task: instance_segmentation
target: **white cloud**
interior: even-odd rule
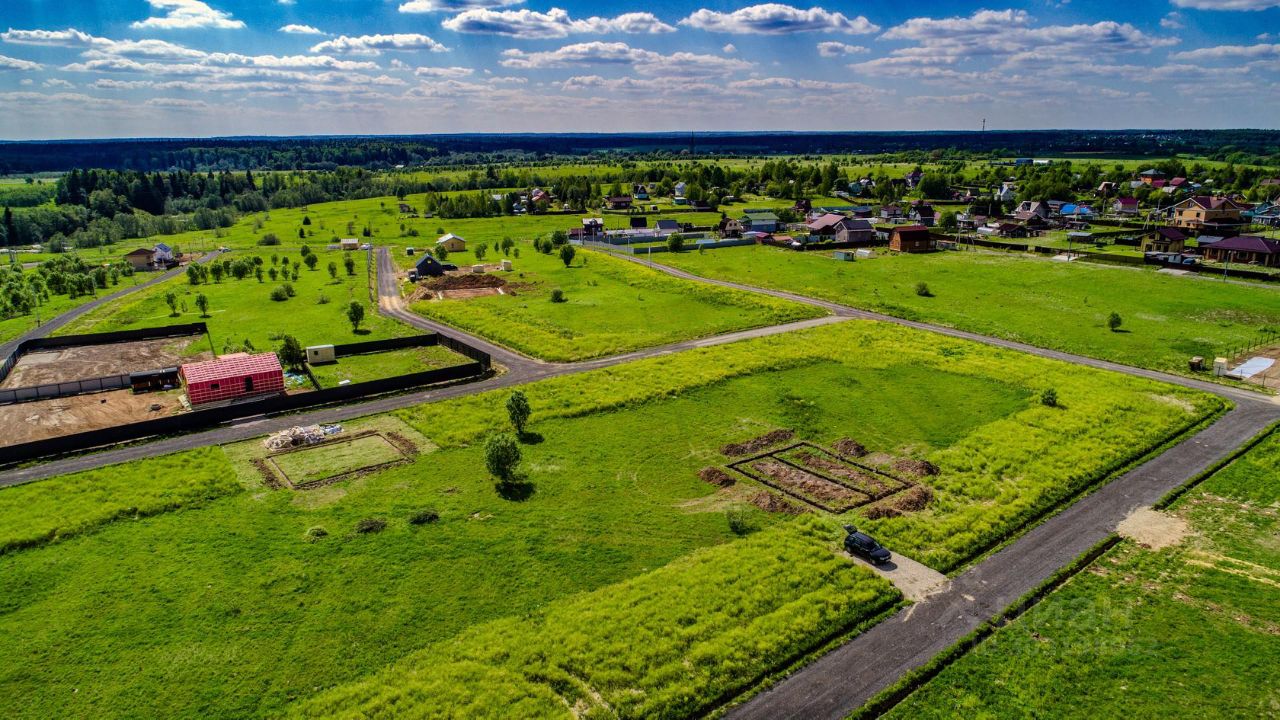
[[[315,35],[325,35],[328,34],[312,26],[303,24],[288,24],[279,28],[279,32],[290,34]]]
[[[777,35],[815,31],[838,32],[849,34],[871,34],[881,29],[863,16],[850,18],[839,12],[832,12],[816,6],[805,10],[775,2],[750,6],[728,13],[702,8],[680,21],[680,24],[710,32]]]
[[[43,86],[49,88],[62,88],[71,89],[75,87],[71,82],[58,78],[51,78],[46,80],[42,84]]]
[[[763,77],[730,82],[728,86],[732,89],[743,90],[788,90],[851,92],[869,95],[887,94],[888,91],[855,82],[838,82],[791,78],[787,77]]]
[[[38,63],[26,60],[0,55],[0,70],[8,70],[33,71],[42,69],[43,66]]]
[[[410,0],[401,4],[398,9],[400,13],[419,13],[456,12],[476,9],[505,7],[522,4],[524,0]]]
[[[466,67],[455,66],[451,67],[419,67],[414,70],[415,75],[421,77],[456,78],[469,76],[474,73],[474,69]]]
[[[317,44],[310,49],[312,53],[330,52],[345,54],[378,55],[383,51],[429,50],[433,52],[443,52],[449,49],[426,35],[418,34],[378,34],[353,37],[343,36]]]
[[[839,42],[830,41],[828,42],[821,42],[817,44],[818,53],[823,57],[837,57],[849,55],[860,54],[869,52],[867,47],[851,45]]]
[[[1178,12],[1174,11],[1169,13],[1162,18],[1159,22],[1160,27],[1165,29],[1174,30],[1181,29],[1185,27],[1183,16]]]
[[[279,5],[290,6],[296,5],[296,0],[277,0]]]
[[[557,50],[531,53],[516,49],[504,50],[501,63],[504,67],[531,69],[599,65],[626,65],[634,67],[637,72],[650,75],[660,74],[681,75],[704,74],[726,74],[750,68],[752,63],[737,59],[683,52],[668,55],[633,47],[621,42],[606,42],[594,41],[563,46]]]
[[[606,91],[633,94],[643,98],[658,95],[694,95],[701,96],[730,94],[723,85],[701,82],[672,82],[665,78],[642,78],[624,77],[607,79],[598,75],[573,76],[558,84],[561,89],[566,92],[595,92]]]
[[[1209,60],[1229,58],[1252,58],[1250,59],[1280,57],[1280,44],[1256,44],[1247,46],[1241,45],[1226,45],[1209,47],[1176,53],[1171,55],[1171,59],[1184,61],[1191,60]]]
[[[582,19],[572,19],[564,9],[554,8],[545,13],[525,9],[511,10],[471,9],[444,21],[442,27],[455,32],[477,34],[490,34],[526,38],[562,38],[572,34],[608,34],[612,33],[647,34],[673,32],[676,28],[661,21],[651,13],[641,12],[623,14],[613,18],[593,17]]]
[[[735,54],[737,51],[736,45],[729,43],[722,46],[722,52],[725,54]]]
[[[1172,0],[1173,4],[1178,7],[1205,10],[1238,11],[1257,11],[1280,6],[1280,0]]]
[[[195,100],[178,98],[153,98],[146,101],[145,105],[152,107],[175,109],[204,109],[209,107],[208,103],[199,100]]]
[[[233,19],[229,13],[214,9],[201,0],[147,0],[154,10],[166,11],[165,15],[158,17],[150,17],[145,20],[132,23],[131,28],[182,29],[209,28],[214,29],[240,29],[246,27],[243,21]]]

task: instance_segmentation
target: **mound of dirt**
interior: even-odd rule
[[[844,438],[834,443],[833,448],[838,454],[851,458],[860,458],[867,455],[867,450],[862,444],[850,438]]]
[[[794,435],[793,430],[783,429],[777,429],[743,442],[727,444],[720,449],[721,453],[726,456],[731,457],[746,455],[792,439]]]
[[[796,515],[804,511],[773,494],[762,490],[751,497],[750,502],[757,507],[767,512],[789,514]]]
[[[895,460],[892,464],[892,468],[896,471],[918,477],[931,476],[935,476],[939,474],[939,467],[927,461],[906,458]]]
[[[889,505],[884,504],[880,504],[866,508],[862,513],[865,518],[872,520],[885,518],[898,517],[902,515],[901,511]]]
[[[424,287],[434,291],[440,291],[491,288],[499,288],[506,285],[506,280],[496,275],[485,273],[468,273],[470,274],[446,275],[430,279],[424,283]]]
[[[934,497],[933,492],[928,486],[917,485],[894,497],[893,508],[903,512],[915,512],[925,509]]]
[[[698,476],[704,481],[718,487],[728,487],[734,485],[736,480],[726,472],[718,467],[707,467],[698,472]]]

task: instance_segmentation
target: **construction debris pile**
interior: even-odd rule
[[[295,426],[269,436],[263,441],[264,446],[269,450],[277,451],[299,446],[317,444],[342,431],[342,425],[311,425],[305,427]]]

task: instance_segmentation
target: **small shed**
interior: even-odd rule
[[[131,390],[134,394],[164,390],[179,386],[179,368],[175,367],[130,373],[129,380]]]
[[[857,255],[856,251],[848,250],[836,250],[833,254],[834,259],[844,261],[853,261],[856,259]]]
[[[180,374],[187,387],[187,396],[192,405],[232,400],[266,394],[284,392],[283,369],[275,353],[248,354],[244,353],[233,353],[214,360],[181,365]]]
[[[359,246],[359,240],[356,238],[341,238],[339,244],[341,250],[357,250]]]
[[[337,362],[336,361],[335,345],[331,344],[308,346],[306,349],[306,362],[311,365]]]
[[[921,252],[930,252],[937,249],[936,242],[925,225],[905,225],[893,228],[890,234],[890,249],[900,252],[914,253]]]
[[[460,252],[465,251],[466,247],[465,242],[463,238],[452,233],[447,233],[436,240],[436,247],[442,247],[449,252]]]

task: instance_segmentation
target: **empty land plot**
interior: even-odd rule
[[[439,345],[339,357],[336,362],[309,366],[313,375],[321,388],[336,387],[344,380],[355,383],[427,371],[467,363],[469,359]]]
[[[78,346],[32,352],[23,355],[0,387],[12,388],[89,379],[164,368],[213,357],[202,335],[188,338],[169,338],[86,346]]]
[[[278,716],[329,687],[340,687],[301,713],[382,687],[381,671],[406,667],[428,695],[477,699],[473,715],[507,712],[528,695],[563,691],[586,710],[599,700],[646,715],[675,714],[674,707],[705,708],[740,683],[858,623],[892,596],[863,583],[838,553],[838,520],[765,513],[748,504],[750,480],[723,490],[698,478],[699,469],[725,462],[719,448],[782,427],[823,446],[854,436],[871,451],[925,458],[942,469],[927,479],[938,501],[914,515],[863,522],[891,548],[946,570],[1217,407],[1215,399],[1195,392],[881,324],[855,321],[671,355],[525,385],[539,442],[522,445],[521,477],[528,490],[518,501],[503,498],[485,467],[483,438],[510,428],[503,390],[403,409],[393,416],[439,446],[430,454],[305,493],[266,489],[248,459],[263,455],[260,441],[224,448],[242,482],[254,489],[204,501],[198,507],[103,525],[60,543],[8,553],[0,580],[0,653],[11,660],[0,666],[0,715],[17,718],[102,717]],[[777,526],[821,522],[831,528],[820,540],[753,544]],[[725,549],[686,575],[658,574],[675,560],[712,546]],[[1056,387],[1063,407],[1047,408],[1035,399],[1046,384]],[[519,660],[546,647],[548,676]],[[43,483],[5,489],[16,508]],[[605,652],[617,673],[585,674]],[[381,533],[355,531],[368,518],[387,522]],[[625,593],[573,598],[621,584]],[[775,609],[742,623],[743,608]],[[413,523],[426,510],[439,515],[435,522]],[[739,541],[733,528],[759,531]],[[646,610],[625,620],[635,600]],[[814,572],[775,572],[792,564]],[[735,588],[724,599],[708,588]]]
[[[664,254],[658,261],[708,277],[804,294],[912,320],[918,320],[1136,366],[1185,374],[1191,356],[1213,357],[1256,340],[1261,329],[1280,326],[1280,288],[1217,283],[1207,279],[1173,277],[1144,268],[1123,268],[1082,262],[1062,263],[1041,259],[981,252],[948,252],[923,255],[896,255],[881,251],[876,257],[850,263],[833,260],[828,253],[803,253],[755,245],[700,253]],[[1109,331],[1106,320],[1115,311],[1124,321],[1120,332]],[[917,295],[916,284],[926,282],[933,296]]]
[[[184,411],[179,400],[181,390],[136,394],[129,390],[117,390],[28,402],[0,405],[0,426],[5,429],[0,444],[11,445],[164,417]]]
[[[412,303],[412,311],[484,337],[531,356],[550,361],[570,361],[610,355],[683,340],[820,316],[824,311],[802,304],[684,280],[601,253],[579,249],[572,266],[567,268],[558,256],[538,253],[527,243],[519,243],[521,256],[513,261],[516,271],[500,275],[510,283],[502,295],[462,299],[428,300]],[[465,265],[467,253],[450,253],[448,261]],[[550,302],[551,292],[557,289],[565,293],[565,302]]]
[[[1155,551],[1127,541],[1099,559],[1012,624],[1000,630],[908,698],[889,715],[894,718],[1003,717],[1274,717],[1280,704],[1274,672],[1280,663],[1280,562],[1280,436],[1273,435],[1179,501],[1170,512],[1190,523],[1191,535]]]
[[[269,460],[284,476],[287,482],[295,488],[300,488],[372,468],[406,460],[406,456],[393,444],[380,434],[372,434],[350,439],[333,441],[310,447],[305,447],[271,455]]]

